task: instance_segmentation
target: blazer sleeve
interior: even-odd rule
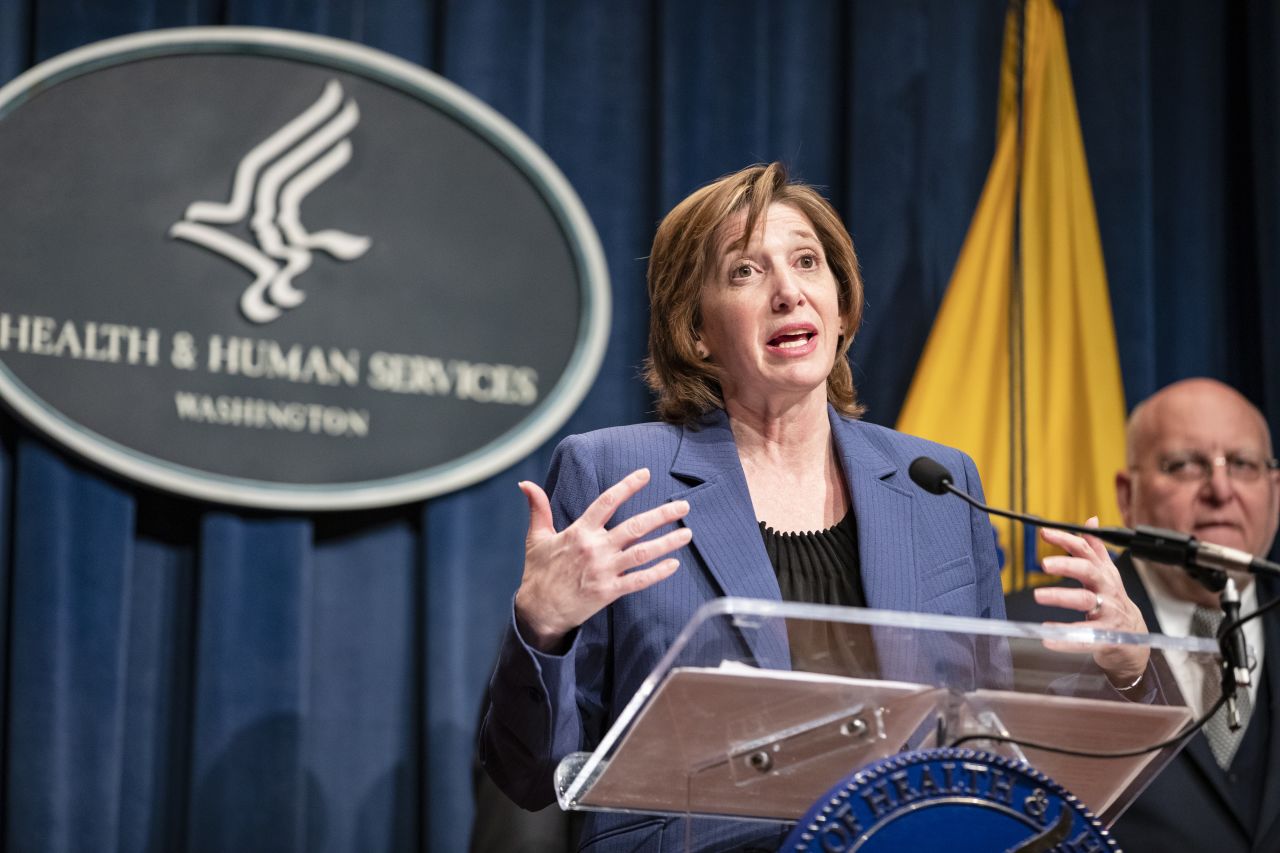
[[[604,713],[608,619],[603,610],[571,634],[569,647],[562,655],[546,654],[532,647],[521,637],[515,618],[513,596],[512,609],[499,650],[499,656],[489,684],[489,702],[477,737],[480,763],[507,796],[526,809],[539,809],[555,801],[554,772],[561,759],[572,752],[586,749],[599,739]],[[594,463],[580,435],[563,440],[554,453],[547,484],[556,530],[562,530],[576,519],[601,491]]]

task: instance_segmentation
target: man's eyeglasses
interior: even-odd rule
[[[1168,456],[1159,463],[1159,471],[1180,482],[1202,482],[1211,478],[1215,467],[1224,467],[1230,479],[1240,482],[1256,482],[1264,472],[1280,468],[1280,461],[1275,458],[1262,459],[1242,453],[1234,453],[1209,457],[1196,453],[1187,453]]]

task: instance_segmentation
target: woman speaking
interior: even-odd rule
[[[929,455],[950,469],[959,488],[982,495],[974,463],[959,451],[862,422],[846,354],[863,312],[863,291],[852,241],[834,209],[812,187],[788,181],[781,164],[750,167],[697,190],[668,213],[656,233],[647,271],[651,310],[647,380],[656,394],[661,422],[602,430],[565,439],[555,451],[545,491],[531,482],[519,484],[531,508],[524,571],[490,688],[490,705],[480,731],[480,760],[507,796],[529,809],[553,802],[552,774],[562,756],[593,747],[701,604],[728,595],[1003,619],[1004,609],[993,531],[986,518],[960,501],[933,500],[908,480],[907,467],[916,456]],[[582,828],[582,850],[683,849],[687,827],[668,818],[626,814],[590,814]],[[747,822],[695,820],[691,846],[702,849],[777,849],[777,828]],[[1070,573],[1109,582],[1110,563],[1082,538],[1056,534],[1071,556]]]

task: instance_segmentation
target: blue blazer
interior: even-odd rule
[[[554,802],[554,768],[567,753],[592,749],[701,604],[721,595],[780,600],[776,576],[766,553],[727,415],[717,410],[697,425],[682,427],[659,423],[614,428],[565,438],[553,456],[547,487],[558,530],[574,521],[603,490],[637,468],[650,468],[651,483],[619,509],[610,526],[667,501],[688,499],[691,511],[682,522],[694,530],[691,544],[673,554],[682,565],[672,578],[618,600],[578,629],[565,655],[545,655],[523,643],[511,617],[490,687],[490,706],[480,730],[480,761],[509,797],[530,810]],[[863,589],[870,608],[1004,619],[1004,605],[993,530],[987,518],[956,498],[929,495],[911,483],[906,470],[915,457],[929,455],[951,470],[957,486],[981,498],[981,486],[972,459],[957,450],[842,416],[829,410],[835,445],[855,513]],[[583,827],[581,850],[684,849],[686,825],[678,819],[633,815],[591,814]],[[758,823],[698,820],[693,833],[696,848],[740,849],[757,838],[762,849],[776,849],[780,840],[776,827]],[[745,637],[726,623],[721,641],[765,663],[787,666],[786,640],[764,632]],[[902,677],[920,657],[907,650],[897,650],[902,660],[884,660],[896,650],[880,650],[882,672]],[[991,662],[974,659],[972,669],[981,673]]]

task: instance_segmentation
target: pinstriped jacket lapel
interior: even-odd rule
[[[680,444],[670,474],[690,484],[688,489],[673,494],[673,499],[689,500],[690,510],[683,523],[695,533],[691,545],[724,595],[777,601],[781,598],[776,576],[766,553],[728,419],[724,412],[716,412],[697,427],[684,427]],[[789,666],[789,654],[784,636],[779,632],[746,631],[745,638],[759,662],[784,667]]]
[[[898,466],[870,443],[858,423],[844,420],[831,410],[830,415],[837,453],[840,458],[847,487],[850,491],[857,524],[861,570],[868,607],[904,611],[919,611],[921,596],[914,564],[912,525],[914,501],[911,493],[897,483]]]

